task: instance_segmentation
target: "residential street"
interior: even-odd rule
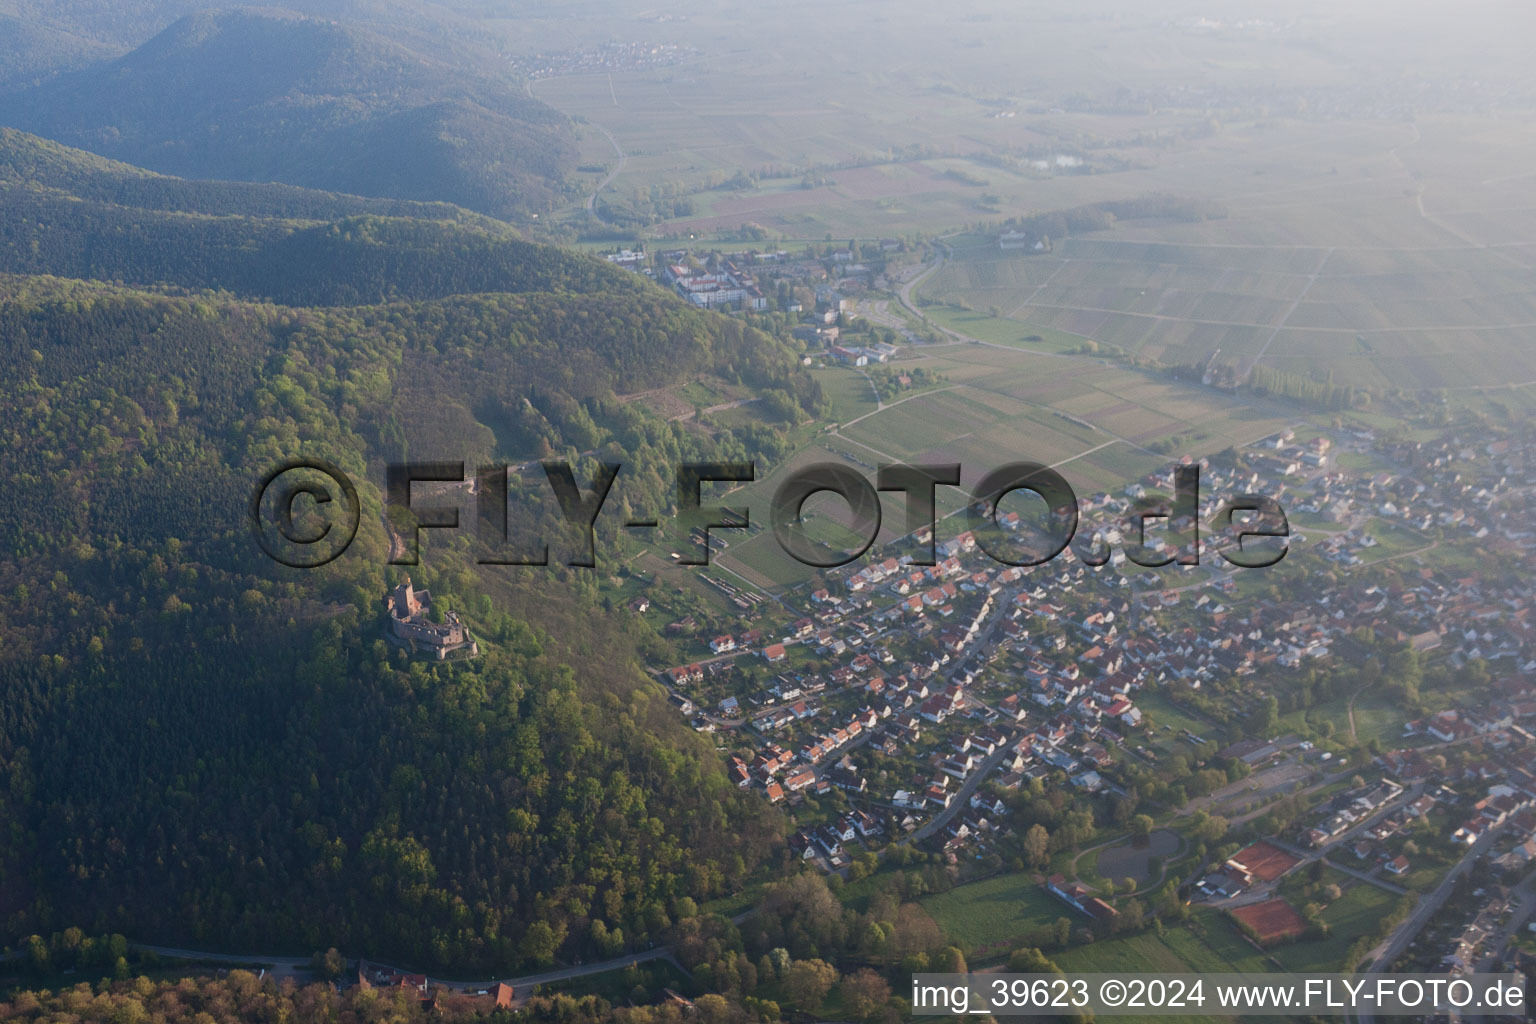
[[[1390,966],[1403,952],[1450,896],[1457,880],[1492,843],[1499,830],[1489,830],[1480,837],[1451,869],[1435,890],[1421,899],[1409,917],[1364,958],[1368,964],[1364,973],[1385,973]],[[1357,1014],[1360,1024],[1372,1024],[1375,1015],[1367,1011]]]
[[[1010,751],[1011,743],[1001,746],[970,773],[948,806],[911,834],[906,841],[910,843],[920,842],[935,834],[967,806],[969,800],[984,779],[991,773]]]

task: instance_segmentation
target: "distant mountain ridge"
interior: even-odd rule
[[[109,58],[114,54],[111,47],[99,41],[83,38],[66,31],[0,10],[0,86],[13,82],[23,82],[40,72],[76,70],[93,62]]]
[[[450,203],[374,198],[285,184],[185,178],[160,173],[0,125],[0,185],[21,186],[64,193],[81,200],[102,202],[149,211],[322,220],[362,214],[491,223],[490,218],[478,217]]]
[[[0,96],[0,123],[157,171],[189,177],[278,182],[375,197],[445,201],[503,218],[547,209],[560,198],[564,175],[575,165],[575,146],[565,117],[529,96],[517,81],[484,68],[424,55],[369,29],[286,12],[242,9],[188,14],[129,54]]]
[[[641,279],[586,256],[526,240],[506,224],[447,204],[361,198],[282,185],[186,180],[151,173],[11,129],[0,128],[0,207],[8,214],[0,223],[0,272],[126,282],[134,285],[223,290],[242,297],[294,305],[359,305],[402,299],[430,299],[462,294],[556,290],[632,294]]]

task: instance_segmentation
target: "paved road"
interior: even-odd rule
[[[1536,871],[1526,875],[1512,890],[1511,895],[1514,906],[1507,919],[1485,944],[1485,952],[1476,965],[1475,970],[1479,973],[1494,973],[1495,967],[1503,958],[1512,936],[1536,913],[1536,892],[1529,888],[1536,879]],[[1480,1014],[1469,1014],[1465,1019],[1468,1024],[1482,1024],[1491,1018]]]
[[[517,989],[621,969],[635,964],[661,959],[671,959],[673,955],[670,945],[594,963],[555,969],[535,974],[495,979],[465,981],[428,977],[431,985],[472,990],[491,987],[501,983]],[[250,965],[272,968],[275,974],[307,971],[312,958],[262,954],[235,954],[213,953],[189,949],[137,944],[133,948],[155,953],[164,958],[201,961],[237,965]],[[371,966],[404,973],[413,973],[369,958],[366,962]]]
[[[1374,957],[1367,972],[1382,973],[1400,955],[1451,895],[1456,882],[1491,844],[1498,830],[1489,830],[1474,843],[1434,890],[1420,901],[1414,912],[1380,945],[1370,954]]]
[[[747,726],[756,726],[757,721],[777,711],[789,708],[802,701],[815,704],[818,710],[823,707],[829,698],[854,690],[865,688],[868,684],[863,680],[848,685],[767,705],[752,711],[743,717],[731,718],[722,717],[703,710],[696,704],[695,708],[700,717],[720,728],[735,729]],[[671,685],[665,670],[654,672],[655,679],[675,698],[692,699]],[[723,655],[712,660],[734,657],[750,652],[742,650],[729,655]]]
[[[1397,895],[1409,895],[1409,890],[1378,876],[1364,872],[1339,862],[1322,857],[1323,862],[1329,867],[1342,873]]]
[[[636,964],[665,959],[676,963],[671,946],[663,946],[593,963],[553,969],[535,974],[482,980],[455,980],[432,976],[427,979],[432,986],[463,990],[477,990],[501,983],[519,989],[623,969]],[[240,954],[211,952],[184,948],[131,943],[133,949],[156,954],[164,959],[193,961],[234,966],[264,968],[277,975],[308,974],[312,957],[258,953]],[[412,972],[367,958],[369,966],[402,973]],[[6,954],[0,954],[0,962],[22,958],[24,951],[16,950]],[[732,920],[739,922],[752,912],[748,911]]]
[[[499,983],[518,989],[623,969],[636,964],[665,959],[676,963],[671,946],[664,946],[649,950],[594,963],[552,970],[537,974],[479,981],[445,981],[441,979],[428,979],[434,984],[442,984],[456,988],[472,990],[491,987]]]
[[[946,808],[928,822],[911,834],[906,840],[915,845],[935,834],[956,815],[965,809],[971,796],[985,778],[1007,755],[1017,735],[1010,734],[1009,740],[973,770]]]
[[[596,201],[600,192],[611,183],[616,176],[623,171],[627,163],[627,156],[609,130],[602,126],[594,123],[593,126],[604,135],[613,147],[618,159],[617,165],[600,181],[586,201],[585,205],[588,212],[598,219],[603,220],[596,208]]]
[[[1393,812],[1416,799],[1422,794],[1423,782],[1417,782],[1401,791],[1397,796],[1385,802],[1373,812],[1336,836],[1332,837],[1310,852],[1287,846],[1283,841],[1275,840],[1277,844],[1309,859],[1316,857],[1326,857],[1330,851],[1351,841],[1369,830]],[[1341,771],[1330,777],[1334,779],[1341,778],[1345,772]]]
[[[863,316],[871,322],[881,326],[889,327],[899,331],[910,330],[911,324],[901,317],[889,311],[889,300],[882,299],[874,300],[856,300],[856,313]]]
[[[263,954],[236,954],[207,952],[180,948],[131,943],[131,948],[152,953],[170,959],[194,960],[233,965],[252,965],[271,968],[298,969],[307,969],[312,958],[308,956],[294,956]],[[0,962],[19,959],[26,955],[26,950],[18,949],[0,955]]]
[[[1456,882],[1470,867],[1480,854],[1486,850],[1500,830],[1492,829],[1483,834],[1451,869],[1436,889],[1421,900],[1409,917],[1380,944],[1367,955],[1369,965],[1363,973],[1384,973],[1420,932],[1450,896]],[[1360,1024],[1373,1024],[1374,1014],[1367,1010],[1355,1014]]]
[[[926,317],[917,309],[912,298],[912,291],[917,285],[941,268],[945,261],[945,255],[941,252],[934,263],[902,284],[897,290],[897,296],[900,302],[921,321],[926,321]]]
[[[1008,754],[1019,737],[1018,730],[1008,729],[1008,740],[971,772],[950,804],[931,820],[908,836],[908,842],[915,844],[933,835],[950,820],[965,809],[971,796],[983,781]],[[961,663],[986,651],[994,636],[1007,618],[1007,613],[1019,591],[1015,589],[1004,589],[995,594],[989,620],[964,654],[956,660],[957,664],[948,675],[948,682],[954,682],[961,670]],[[980,705],[986,709],[996,711],[985,704]]]
[[[638,964],[664,959],[677,964],[671,946],[662,946],[601,961],[554,969],[529,975],[478,980],[459,980],[428,976],[431,986],[462,990],[477,990],[503,984],[519,989],[623,969]],[[312,957],[257,953],[249,954],[222,953],[136,943],[131,947],[169,959],[265,968],[275,974],[292,974],[307,973]],[[401,973],[415,973],[378,961],[365,958],[370,966]],[[0,955],[0,962],[17,959],[25,954],[21,949]],[[732,922],[738,924],[756,912],[752,909],[733,916]]]
[[[1495,963],[1501,959],[1510,939],[1536,912],[1536,892],[1531,889],[1532,882],[1536,880],[1536,871],[1524,877],[1511,892],[1514,906],[1507,919],[1485,944],[1485,952],[1477,966],[1478,972],[1491,973]]]

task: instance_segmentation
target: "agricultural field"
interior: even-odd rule
[[[764,18],[753,7],[694,8],[662,25],[652,11],[603,9],[565,20],[529,11],[487,21],[487,30],[505,28],[506,49],[578,47],[621,37],[691,46],[693,54],[675,66],[548,77],[532,83],[532,95],[576,119],[585,130],[579,159],[591,184],[624,153],[624,168],[610,186],[617,200],[647,199],[654,189],[689,197],[690,209],[647,227],[657,235],[704,237],[754,223],[785,239],[909,234],[1106,199],[1172,191],[1216,198],[1292,225],[1290,245],[1438,245],[1459,232],[1487,244],[1516,245],[1533,237],[1520,177],[1490,173],[1488,166],[1517,168],[1528,140],[1494,117],[1459,119],[1449,131],[1421,114],[1422,141],[1401,117],[1366,107],[1351,118],[1314,119],[1298,104],[1243,103],[1214,120],[1209,103],[1164,93],[1172,67],[1219,69],[1281,90],[1349,83],[1358,68],[1274,34],[1217,35],[1157,18],[1094,17],[1068,7],[996,5],[961,16],[943,6],[852,3],[816,10],[816,31],[806,32],[803,17]],[[1424,223],[1380,224],[1370,215],[1341,226],[1337,212],[1411,209],[1419,186],[1426,194]],[[1269,246],[1274,235],[1255,226],[1231,232],[1228,240]],[[1380,41],[1368,32],[1347,48],[1356,62],[1367,58]],[[1142,92],[1157,98],[1125,105],[1080,100]],[[1023,35],[1035,42],[1025,71],[1013,40]],[[1483,66],[1491,40],[1479,34],[1477,58]]]
[[[882,462],[960,462],[963,489],[939,488],[939,514],[959,513],[966,489],[1001,461],[1029,459],[1057,466],[1079,494],[1119,490],[1174,458],[1240,446],[1318,414],[1292,403],[1185,383],[1152,367],[1218,362],[1240,375],[1256,367],[1372,389],[1378,396],[1439,387],[1448,404],[1518,423],[1536,410],[1536,346],[1536,211],[1527,200],[1536,129],[1521,119],[1430,112],[1312,116],[1299,110],[1227,111],[1219,120],[1170,100],[1113,111],[1013,93],[1018,68],[993,38],[1017,17],[1064,48],[1093,39],[1093,61],[1047,60],[1030,71],[1062,92],[1136,89],[1166,73],[1146,68],[1147,25],[1078,25],[996,9],[984,25],[913,12],[935,22],[921,49],[903,48],[887,12],[860,6],[819,15],[830,25],[848,22],[888,56],[876,65],[832,40],[729,11],[700,12],[663,30],[644,22],[623,30],[645,39],[658,32],[697,53],[674,67],[543,78],[530,84],[533,95],[577,119],[585,189],[617,169],[591,215],[579,200],[560,216],[572,232],[699,249],[901,237],[933,262],[901,313],[953,341],[907,346],[892,366],[942,374],[941,386],[881,404],[864,372],[830,367],[813,370],[831,405],[827,421],[806,430],[799,454],[732,498],[753,508],[754,534],[731,534],[721,571],[770,592],[803,585],[816,574],[785,554],[766,528],[769,497],[790,468],[834,460],[870,478]],[[996,234],[1007,219],[1156,194],[1213,203],[1204,218],[1116,219],[1102,230],[1053,236],[1047,251],[1000,250]],[[1239,48],[1268,79],[1327,77],[1300,51],[1255,40],[1216,42],[1180,33],[1178,52],[1219,58]],[[1371,522],[1365,561],[1418,556],[1432,541],[1393,523]],[[820,494],[807,503],[809,533],[833,548],[853,547],[840,499]],[[1366,694],[1355,704],[1354,729],[1362,739],[1395,740],[1404,714]],[[651,400],[675,416],[736,397],[713,385]],[[1378,400],[1345,418],[1381,431],[1401,427]],[[899,498],[888,494],[876,555],[903,523]],[[1343,699],[1309,714],[1347,736],[1349,711]],[[601,222],[604,198],[618,208],[655,207],[649,219]],[[849,293],[890,317],[900,304],[879,288]],[[1292,524],[1317,540],[1340,527],[1299,513]],[[724,424],[754,423],[761,413],[746,405],[710,414]],[[1348,452],[1340,468],[1360,474],[1383,468]],[[1155,737],[1164,752],[1188,749],[1173,730]],[[941,538],[965,528],[958,517],[940,525]],[[1465,555],[1441,547],[1445,565]],[[573,46],[588,29],[568,26]]]
[[[969,89],[954,89],[931,49],[910,52],[912,67],[897,74],[889,67],[859,67],[833,34],[795,32],[772,54],[774,29],[758,18],[749,29],[761,59],[744,64],[739,58],[714,54],[674,68],[554,77],[532,83],[534,96],[587,124],[580,147],[583,166],[613,168],[622,151],[624,168],[608,187],[612,204],[641,206],[657,195],[687,197],[687,211],[649,226],[651,234],[684,239],[728,236],[747,223],[789,240],[943,232],[953,225],[1051,201],[1075,205],[1104,190],[1084,172],[1114,169],[1114,194],[1132,195],[1151,184],[1145,168],[1156,160],[1151,135],[1182,132],[1204,120],[1192,111],[1132,118],[1061,113],[1049,123],[1013,115]],[[810,79],[800,68],[818,50],[843,71]],[[858,29],[865,38],[881,28],[863,18]],[[1084,68],[1063,62],[1062,73],[1081,78]],[[1028,151],[1050,158],[1038,163],[1020,156]],[[582,182],[594,186],[601,176],[591,172]],[[1146,139],[1131,138],[1142,127],[1150,131]],[[1008,59],[1000,46],[992,59]]]
[[[792,558],[781,548],[770,527],[770,510],[773,494],[786,478],[814,464],[833,463],[847,467],[868,478],[874,477],[873,462],[856,462],[848,445],[824,439],[808,445],[753,483],[729,489],[720,484],[716,502],[727,507],[748,509],[752,530],[721,530],[718,535],[729,545],[725,552],[711,555],[711,562],[763,589],[798,585],[810,579],[816,572]],[[856,546],[857,537],[841,525],[847,521],[847,506],[836,496],[824,494],[812,497],[804,506],[807,531],[815,539],[844,548]]]
[[[553,22],[535,14],[507,21],[509,50],[531,31],[574,48],[622,35],[685,46],[691,55],[672,66],[552,76],[530,83],[531,94],[573,118],[581,135],[577,199],[555,219],[576,233],[690,244],[785,244],[889,237],[947,239],[954,256],[918,290],[931,322],[995,344],[1039,352],[1073,351],[1086,340],[1162,364],[1200,364],[1213,355],[1241,375],[1256,366],[1377,390],[1443,388],[1467,398],[1536,382],[1536,207],[1528,201],[1536,124],[1480,107],[1361,104],[1320,115],[1299,102],[1195,101],[1162,92],[1170,69],[1156,54],[1177,54],[1180,67],[1207,65],[1278,90],[1344,88],[1382,43],[1372,30],[1355,39],[1348,67],[1280,36],[1212,34],[1156,20],[1057,17],[1048,9],[996,6],[961,19],[940,8],[889,9],[858,3],[818,12],[818,32],[806,33],[798,18],[762,19],[747,9],[695,10],[663,27],[646,11]],[[1121,219],[1100,230],[1052,238],[1049,252],[1000,251],[994,237],[1006,219],[1155,195],[1208,202],[1210,210],[1183,218]],[[1488,33],[1481,32],[1473,55],[1435,37],[1437,61],[1456,53],[1487,66]],[[1009,33],[1024,34],[1039,44],[1023,80]],[[584,200],[612,170],[593,217]],[[603,223],[604,203],[625,214]]]
[[[1499,386],[1536,380],[1536,351],[1527,342],[1536,320],[1536,268],[1526,247],[1514,244],[1520,230],[1535,227],[1525,200],[1502,189],[1481,200],[1509,204],[1470,212],[1461,208],[1475,184],[1445,158],[1447,149],[1482,146],[1473,158],[1506,159],[1534,142],[1519,131],[1493,139],[1463,119],[1428,119],[1410,124],[1368,126],[1355,141],[1319,139],[1297,143],[1320,160],[1343,159],[1324,172],[1287,163],[1264,165],[1263,178],[1294,177],[1288,186],[1227,191],[1212,179],[1210,193],[1227,207],[1227,217],[1196,223],[1124,222],[1102,231],[1055,240],[1050,253],[1001,252],[991,237],[959,236],[951,250],[953,258],[922,284],[921,295],[955,320],[954,308],[999,339],[1062,331],[1166,365],[1201,364],[1213,355],[1243,373],[1257,364],[1304,375],[1332,373],[1335,381],[1374,389]]]
[[[951,334],[953,343],[908,346],[895,365],[942,373],[944,386],[882,406],[862,372],[836,368],[815,369],[832,409],[808,453],[870,473],[883,461],[961,462],[965,487],[1006,457],[1055,464],[1079,492],[1115,491],[1178,456],[1241,446],[1311,414],[1293,404],[1187,384],[1145,367],[1219,362],[1240,376],[1255,367],[1375,390],[1443,388],[1448,401],[1512,422],[1535,413],[1536,349],[1527,340],[1536,322],[1536,218],[1526,196],[1536,127],[1477,114],[1309,118],[1278,113],[1210,115],[1169,101],[1124,113],[1053,106],[973,84],[1010,81],[1017,70],[993,37],[1016,17],[1067,47],[1094,39],[1094,61],[1048,61],[1031,69],[1063,89],[1125,89],[1160,76],[1143,66],[1149,26],[1084,26],[996,10],[985,24],[956,24],[938,14],[923,48],[915,51],[882,11],[824,12],[824,18],[851,22],[867,42],[893,47],[878,67],[818,35],[720,10],[666,28],[668,38],[697,52],[674,67],[542,78],[531,92],[578,121],[585,188],[618,171],[601,195],[631,209],[686,199],[687,212],[608,224],[614,237],[694,247],[923,236],[943,258],[911,296],[928,327]],[[1000,250],[995,237],[1005,219],[1157,194],[1213,203],[1204,218],[1119,219],[1101,230],[1052,237],[1048,251]],[[762,533],[734,540],[722,563],[765,589],[802,583],[812,575]],[[1292,48],[1246,40],[1256,62],[1281,77],[1322,73]],[[1428,544],[1400,527],[1374,522],[1369,562],[1410,553]],[[814,536],[836,545],[841,502],[822,495],[809,502]],[[1377,404],[1347,414],[1368,427],[1396,428]],[[579,201],[561,223],[604,234]],[[718,397],[703,391],[666,397],[684,413]],[[724,423],[752,423],[760,414],[745,406],[713,413]],[[1180,35],[1180,53],[1222,51],[1210,40]],[[747,489],[764,524],[771,484]],[[963,493],[940,489],[941,515],[959,510]],[[901,515],[894,497],[885,501],[885,542]],[[944,70],[946,58],[968,69],[968,87]],[[1303,517],[1295,525],[1326,534],[1331,525]],[[1388,735],[1396,724],[1384,713],[1370,730]],[[886,293],[871,290],[860,301],[896,305]],[[751,46],[722,50],[738,32]],[[574,46],[588,29],[566,26]]]
[[[1063,353],[1080,351],[1090,339],[1084,336],[1018,321],[991,310],[980,311],[957,305],[937,304],[924,307],[922,312],[930,324],[955,334],[993,344],[1015,346],[1026,352]]]
[[[1156,453],[1147,446],[1175,440],[1180,453],[1204,454],[1254,441],[1293,421],[1294,411],[1259,403],[1240,404],[1230,396],[1088,358],[1029,353],[974,344],[924,345],[903,356],[896,367],[921,366],[945,377],[944,385],[878,405],[868,379],[858,370],[831,368],[814,371],[832,407],[830,428],[771,475],[733,494],[733,502],[750,506],[754,522],[765,526],[771,495],[789,472],[814,462],[837,461],[872,479],[878,465],[899,462],[960,463],[962,487],[938,489],[938,510],[942,517],[962,511],[966,494],[986,472],[1008,461],[1036,461],[1057,467],[1079,495],[1121,490],[1146,474],[1166,467],[1174,456]],[[794,585],[813,575],[782,552],[766,530],[748,539],[733,539],[721,562],[761,586]],[[814,537],[847,548],[853,536],[836,525],[847,521],[845,504],[833,495],[817,495],[805,504]],[[883,498],[883,526],[876,548],[897,538],[905,521],[899,495]],[[1030,498],[1020,495],[1010,507],[1025,516],[1033,511]],[[965,527],[941,525],[941,537]]]
[[[1101,445],[1110,440],[1131,454],[1149,455],[1157,468],[1166,465],[1166,458],[1148,450],[1148,445],[1175,437],[1192,443],[1183,449],[1197,453],[1250,443],[1295,420],[1297,411],[1276,404],[1239,400],[1234,396],[1152,375],[1108,361],[1093,358],[1025,352],[982,344],[930,345],[913,354],[924,359],[921,364],[970,389],[1034,405],[1037,421],[1060,434]],[[997,410],[1006,414],[1012,410],[1006,404]]]

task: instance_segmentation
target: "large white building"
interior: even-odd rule
[[[712,273],[696,272],[681,264],[670,264],[666,270],[669,279],[678,293],[700,307],[738,306],[754,310],[761,310],[767,308],[767,301],[749,275],[737,272],[731,267]]]

